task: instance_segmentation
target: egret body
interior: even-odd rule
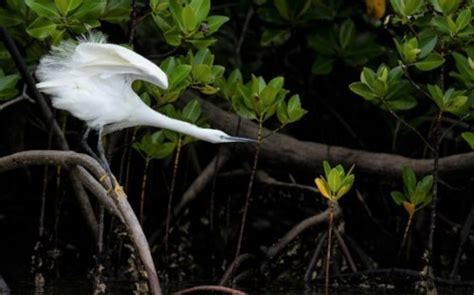
[[[145,125],[172,130],[212,143],[247,142],[252,140],[244,138],[230,136],[223,132],[215,129],[201,128],[192,124],[165,116],[147,106],[132,89],[132,82],[136,80],[143,80],[154,84],[164,89],[168,88],[168,80],[166,74],[156,65],[140,55],[122,46],[107,43],[105,35],[95,32],[77,41],[73,40],[67,40],[52,48],[50,54],[42,58],[36,72],[36,76],[40,81],[37,85],[38,89],[52,97],[52,104],[56,108],[68,111],[74,116],[82,120],[92,129],[106,133],[133,126]]]

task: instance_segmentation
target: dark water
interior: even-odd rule
[[[54,295],[69,295],[92,294],[92,290],[91,283],[85,279],[67,280],[62,279],[51,281],[46,284],[43,289],[36,290],[32,282],[27,280],[16,281],[8,284],[12,293],[8,293],[0,291],[0,295],[32,294],[37,295],[43,294]],[[278,285],[270,286],[258,287],[240,288],[240,290],[253,295],[313,295],[324,295],[323,286],[316,286],[313,288],[308,288],[295,286],[291,287]],[[408,289],[403,291],[397,290],[390,288],[366,288],[340,287],[331,291],[330,294],[345,295],[374,295],[378,294],[395,295],[416,294],[413,290]],[[133,282],[108,282],[108,294],[132,294]],[[170,284],[162,286],[165,294],[171,294],[177,291],[195,286],[209,284],[204,282],[189,282],[185,283],[181,282],[180,283]],[[441,287],[437,289],[440,295],[455,295],[459,294],[466,295],[474,295],[474,287],[445,288]],[[202,292],[197,292],[191,294],[209,294]],[[212,294],[222,294],[216,292]]]

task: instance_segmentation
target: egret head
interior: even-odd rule
[[[202,134],[200,139],[213,143],[222,143],[243,142],[255,142],[255,140],[247,138],[241,137],[237,137],[231,136],[222,131],[215,129],[203,129],[203,134]]]

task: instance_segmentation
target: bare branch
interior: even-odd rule
[[[406,166],[410,167],[418,174],[427,174],[433,171],[433,159],[415,159],[393,154],[372,152],[327,145],[321,143],[300,141],[288,135],[277,133],[263,142],[261,160],[268,166],[284,169],[286,171],[291,170],[315,173],[323,171],[322,161],[327,160],[349,166],[355,164],[359,172],[384,175],[386,177],[400,177],[402,167]],[[474,170],[474,151],[460,154],[443,157],[439,159],[439,170],[441,174],[458,174]],[[230,133],[236,128],[234,124],[223,124],[226,117],[230,117],[229,122],[237,122],[237,116],[222,110],[211,103],[201,99],[202,111],[208,118],[214,128],[218,128]],[[257,124],[243,119],[240,128],[240,136],[254,137],[257,129]],[[234,145],[237,151],[252,155],[254,151],[253,144],[242,144]],[[197,97],[187,93],[179,103],[184,103]],[[264,133],[271,132],[265,129]]]

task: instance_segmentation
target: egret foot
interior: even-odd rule
[[[106,173],[99,178],[99,181],[104,184],[106,184],[106,182],[107,178],[111,179],[111,181],[112,187],[110,188],[106,191],[108,195],[112,190],[118,195],[119,194],[123,194],[124,192],[123,187],[121,186],[113,175],[110,177],[111,176],[107,173]]]
[[[119,184],[116,182],[115,181],[114,187],[113,189],[116,195],[119,195],[124,193],[123,187]]]

